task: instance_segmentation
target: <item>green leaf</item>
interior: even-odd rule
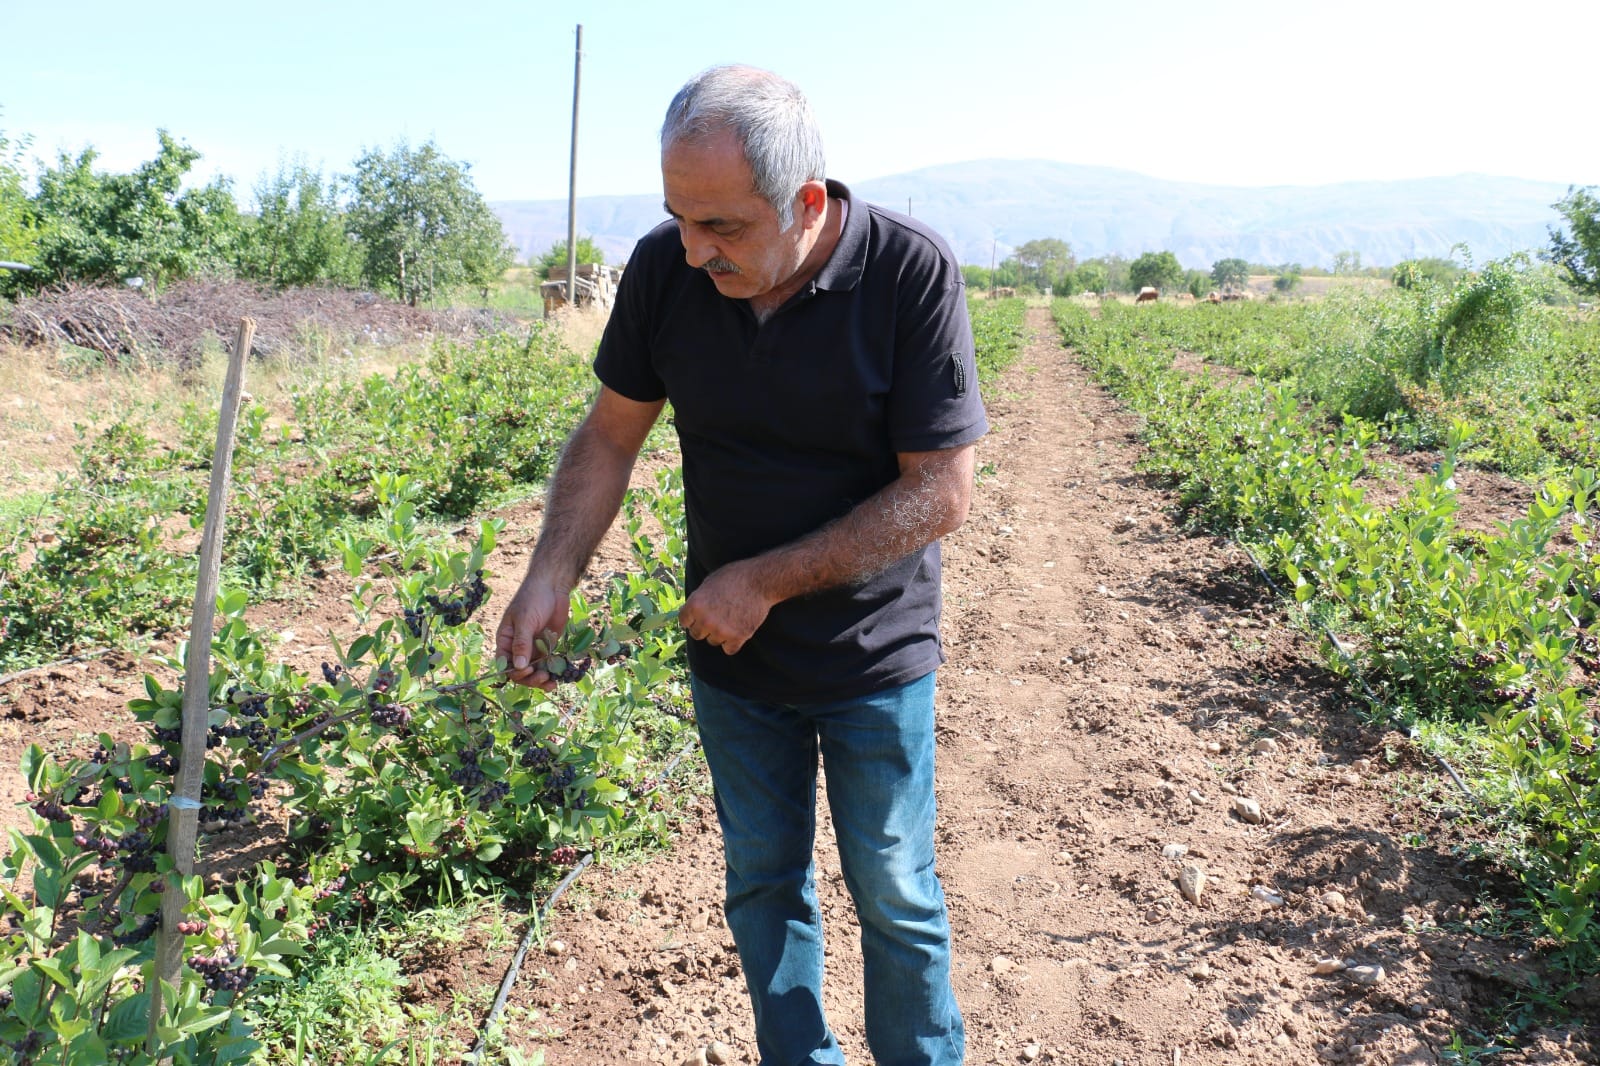
[[[69,989],[74,986],[67,973],[59,961],[53,957],[41,957],[33,960],[31,964],[34,969],[48,977],[63,988]]]
[[[147,1032],[150,1009],[150,992],[141,991],[120,1001],[112,1008],[101,1030],[101,1035],[111,1043],[130,1043],[143,1039]]]

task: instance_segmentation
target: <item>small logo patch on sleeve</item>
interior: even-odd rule
[[[965,365],[960,352],[952,352],[949,356],[952,369],[954,392],[956,397],[964,397],[967,385]]]

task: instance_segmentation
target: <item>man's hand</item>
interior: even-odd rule
[[[758,560],[744,560],[726,565],[709,575],[686,600],[679,611],[679,623],[690,636],[721,648],[728,655],[736,654],[766,619],[774,601],[759,588],[756,580],[760,567]]]
[[[506,677],[512,682],[551,691],[556,682],[541,665],[542,658],[534,644],[535,638],[544,637],[548,643],[558,639],[566,627],[569,605],[568,594],[559,588],[530,574],[524,580],[507,607],[496,633],[496,655],[506,661]]]

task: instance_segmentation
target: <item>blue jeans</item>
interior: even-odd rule
[[[793,706],[739,698],[694,679],[695,712],[712,776],[726,859],[726,919],[739,951],[752,1001],[761,1066],[845,1063],[822,1009],[823,946],[812,861],[819,749],[844,877],[860,921],[864,971],[866,1037],[877,1066],[957,1066],[964,1057],[964,1028],[950,983],[950,937],[943,893],[934,869],[934,675],[858,699],[818,705]]]

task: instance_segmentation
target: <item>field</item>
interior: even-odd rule
[[[946,665],[940,673],[941,870],[950,902],[970,1062],[1596,1062],[1593,842],[1595,572],[1585,533],[1597,405],[1574,372],[1595,349],[1592,329],[1507,297],[1464,290],[1431,312],[1396,303],[1172,308],[976,307],[990,420],[971,519],[946,542]],[[241,592],[221,632],[217,700],[243,722],[250,706],[285,739],[323,728],[275,775],[250,736],[220,737],[218,780],[270,778],[265,797],[217,793],[195,952],[230,950],[261,974],[247,996],[266,1062],[453,1062],[477,1042],[503,976],[516,974],[481,1061],[680,1064],[720,1041],[737,1061],[755,1061],[738,964],[720,922],[720,843],[668,629],[645,625],[675,590],[643,579],[674,558],[673,442],[654,438],[635,476],[633,522],[618,522],[585,583],[596,641],[620,635],[633,657],[595,665],[552,705],[487,686],[476,624],[491,625],[538,532],[537,483],[585,394],[581,362],[557,336],[481,341],[367,379],[332,376],[268,394],[241,451],[229,586]],[[125,771],[136,794],[156,796],[161,782],[128,769],[127,750],[160,754],[179,680],[171,658],[196,534],[172,514],[193,514],[207,418],[168,410],[159,425],[131,417],[93,428],[74,457],[92,498],[31,494],[34,517],[13,526],[0,759],[35,771],[5,780],[10,826],[40,826],[34,870],[75,846],[60,822],[32,822],[40,793],[64,796],[66,768],[44,769],[28,747]],[[866,1061],[855,931],[824,823],[816,868],[830,942],[829,1010],[851,1061]],[[408,631],[399,609],[466,597],[480,564],[488,593],[471,622]],[[127,843],[139,810],[72,795],[72,829]],[[18,955],[83,950],[17,901],[9,921]],[[121,868],[111,861],[48,910],[90,925],[90,897]],[[107,943],[140,925],[141,901],[95,911]],[[271,891],[290,951],[250,936]],[[42,565],[79,599],[55,601],[27,577]],[[494,406],[477,392],[533,390],[544,402]],[[483,801],[500,774],[516,811]],[[518,769],[529,746],[510,719],[550,754]],[[1207,878],[1191,899],[1179,885],[1186,866]],[[24,402],[59,378],[16,387]],[[161,520],[126,514],[140,498]]]

